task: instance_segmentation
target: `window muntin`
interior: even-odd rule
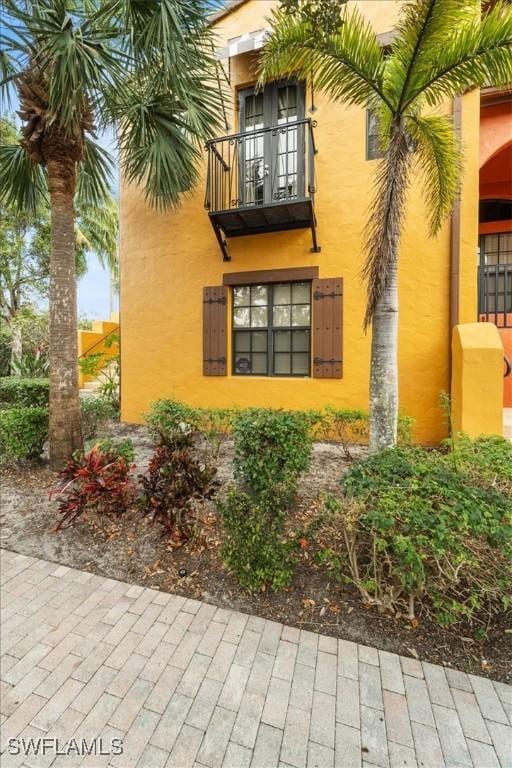
[[[480,256],[481,264],[485,265],[512,264],[512,232],[506,232],[504,233],[498,233],[481,235],[480,242]]]
[[[311,324],[311,284],[307,282],[290,282],[267,285],[236,286],[233,290],[233,375],[305,376],[310,376]]]

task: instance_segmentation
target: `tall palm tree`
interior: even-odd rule
[[[363,274],[367,282],[367,304],[364,325],[372,327],[370,386],[370,448],[372,452],[395,445],[398,410],[397,346],[398,316],[397,267],[405,204],[413,170],[417,168],[421,173],[432,235],[436,234],[453,207],[459,191],[462,162],[462,152],[452,119],[442,113],[447,101],[485,84],[501,85],[512,82],[512,8],[505,1],[480,5],[479,0],[412,0],[401,5],[396,34],[388,50],[382,48],[372,27],[356,9],[343,8],[338,28],[319,41],[314,29],[299,15],[292,15],[281,9],[275,10],[272,20],[272,34],[262,56],[261,80],[292,74],[311,81],[333,99],[372,110],[378,120],[381,146],[384,154],[377,170],[374,199],[367,228],[366,253]]]
[[[74,450],[82,446],[78,392],[77,361],[74,200],[79,182],[81,199],[104,200],[110,177],[110,161],[95,140],[97,130],[113,129],[118,138],[124,181],[142,186],[147,202],[162,209],[178,203],[181,193],[193,186],[197,176],[196,164],[202,145],[216,130],[220,108],[210,34],[206,26],[206,4],[202,0],[3,0],[3,33],[0,40],[0,81],[3,86],[17,89],[24,135],[20,147],[0,148],[0,194],[16,201],[20,207],[34,206],[38,192],[47,184],[50,200],[52,235],[50,293],[50,466],[57,469]],[[27,175],[31,176],[32,184],[26,186]]]

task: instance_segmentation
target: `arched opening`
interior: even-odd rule
[[[479,281],[479,318],[494,322],[499,327],[512,327],[512,141],[493,154],[480,170],[479,234],[480,238]]]
[[[512,360],[512,142],[510,141],[493,153],[480,169],[479,188],[479,259],[478,292],[478,315],[480,320],[494,323],[499,329],[507,357]],[[505,379],[504,394],[504,406],[512,408],[512,376]]]

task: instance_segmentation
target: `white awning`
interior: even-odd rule
[[[269,33],[269,30],[261,29],[229,40],[228,44],[225,48],[219,49],[215,52],[215,57],[220,60],[227,59],[242,54],[262,48]]]

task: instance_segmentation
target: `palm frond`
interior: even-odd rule
[[[458,0],[415,0],[401,4],[395,37],[391,47],[390,55],[387,59],[384,78],[386,93],[397,108],[397,112],[401,113],[410,93],[413,89],[419,73],[423,72],[432,66],[436,48],[440,41],[444,42],[453,29],[464,27],[473,21],[477,12],[476,3],[465,3]]]
[[[405,123],[408,133],[413,140],[415,147],[414,158],[422,173],[425,199],[430,219],[430,235],[435,237],[444,220],[451,212],[459,191],[462,173],[463,158],[459,139],[453,125],[451,118],[446,116],[417,114],[406,116]]]
[[[0,200],[7,205],[12,205],[31,214],[37,213],[38,208],[47,200],[47,185],[46,172],[42,166],[32,164],[25,150],[18,144],[1,144],[0,149]]]
[[[512,5],[502,2],[498,2],[480,18],[478,14],[462,16],[460,21],[452,27],[448,26],[430,41],[428,53],[425,57],[421,67],[416,68],[404,101],[404,109],[419,96],[431,106],[437,105],[469,90],[487,85],[509,85],[512,81]],[[442,7],[445,0],[436,0]]]
[[[190,51],[195,47],[199,48],[202,55],[207,54],[209,41],[212,33],[206,23],[207,5],[201,0],[189,0],[178,2],[174,0],[120,0],[119,11],[124,19],[126,29],[130,30],[130,47],[134,59],[144,63],[156,63],[165,70],[174,69],[176,76],[187,75],[187,67],[183,68],[183,63],[190,65]]]
[[[277,77],[294,75],[305,80],[311,80],[318,89],[323,90],[335,101],[346,101],[352,104],[364,105],[375,99],[387,102],[382,85],[384,66],[384,56],[373,28],[356,9],[342,15],[343,23],[338,32],[327,39],[320,42],[313,36],[309,25],[299,16],[293,16],[280,9],[274,11],[271,17],[272,33],[264,48],[260,69],[260,83]]]
[[[180,195],[194,185],[197,179],[200,150],[205,140],[213,136],[220,127],[222,113],[220,96],[215,82],[210,82],[199,77],[190,79],[187,93],[174,94],[158,78],[146,76],[126,82],[123,89],[114,93],[109,101],[112,115],[119,127],[119,140],[122,170],[126,181],[144,186],[145,197],[151,204],[163,209],[178,203]]]
[[[48,109],[61,132],[77,135],[81,129],[84,112],[94,95],[101,90],[105,83],[124,74],[124,58],[118,46],[108,44],[119,32],[110,16],[102,11],[85,20],[79,15],[80,3],[73,3],[71,9],[67,0],[38,1],[32,3],[28,14],[20,9],[13,12],[22,25],[26,28],[33,44],[30,64],[44,74],[48,91]]]
[[[76,228],[84,249],[95,254],[103,268],[109,271],[117,280],[118,272],[118,206],[116,201],[111,195],[102,206],[85,206],[77,210],[77,219]]]
[[[95,207],[101,206],[111,195],[110,191],[113,181],[112,171],[113,167],[113,160],[107,151],[91,139],[85,138],[83,157],[78,167],[76,196],[78,207],[88,206]]]

